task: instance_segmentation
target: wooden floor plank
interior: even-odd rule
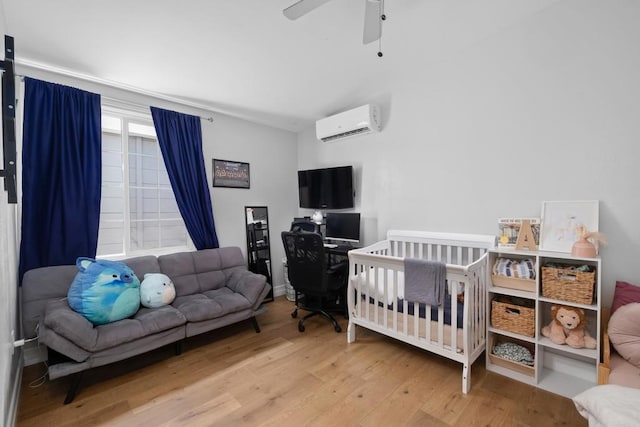
[[[28,366],[24,371],[17,418],[17,426],[128,426],[132,425],[165,426],[324,426],[328,425],[371,426],[466,426],[475,425],[535,426],[546,425],[586,426],[587,422],[577,412],[571,400],[486,371],[481,357],[472,368],[470,394],[461,394],[461,365],[457,363],[361,328],[354,343],[347,345],[345,333],[336,334],[330,323],[319,317],[307,320],[304,334],[297,331],[297,319],[291,319],[292,303],[281,297],[267,305],[268,311],[257,317],[262,332],[257,335],[248,321],[185,340],[183,353],[175,357],[172,345],[116,364],[88,371],[76,398],[70,405],[62,405],[69,383],[68,377],[46,382],[36,389],[28,386],[43,373],[43,365]],[[339,317],[342,328],[346,331],[347,321]]]

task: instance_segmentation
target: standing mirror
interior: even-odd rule
[[[268,225],[268,208],[265,206],[246,206],[245,210],[247,245],[248,269],[255,273],[261,274],[267,277],[267,282],[272,285],[270,239]],[[273,301],[273,286],[264,301]]]

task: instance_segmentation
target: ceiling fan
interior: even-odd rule
[[[382,30],[381,21],[386,19],[383,10],[384,4],[384,0],[365,0],[365,14],[364,21],[363,44],[367,44],[380,39]],[[297,19],[331,0],[300,0],[283,10],[283,14],[291,20]],[[377,54],[382,57],[381,51]]]

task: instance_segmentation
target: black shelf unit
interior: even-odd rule
[[[265,206],[245,206],[245,216],[247,247],[248,269],[253,272],[266,276],[268,283],[272,285],[271,289],[264,301],[274,301],[273,290],[271,253],[270,249],[271,237],[269,233],[268,222],[268,208]]]

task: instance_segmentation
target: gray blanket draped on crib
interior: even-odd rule
[[[422,259],[408,258],[404,258],[404,264],[405,286],[405,299],[411,302],[415,302],[438,306],[442,304],[444,300],[446,292],[446,264],[441,262]]]

